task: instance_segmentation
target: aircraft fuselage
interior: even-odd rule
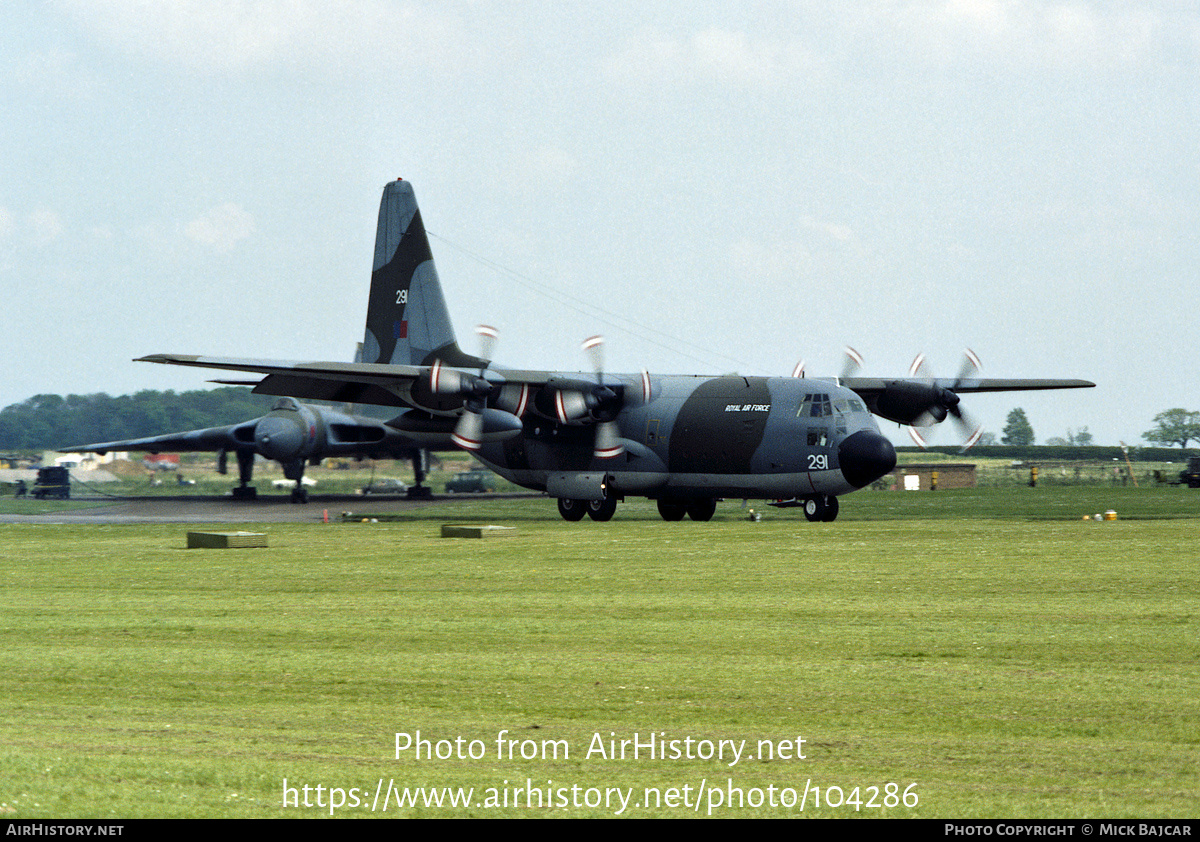
[[[734,497],[778,499],[841,495],[864,486],[893,470],[896,453],[857,394],[829,380],[730,376],[715,377],[667,376],[654,378],[651,400],[626,403],[615,418],[624,450],[613,458],[598,458],[594,451],[595,424],[564,423],[534,411],[525,415],[520,433],[502,441],[485,442],[476,455],[490,468],[516,484],[549,492],[552,496],[594,500],[609,495],[678,499]],[[621,383],[626,394],[634,392],[639,376],[608,375],[604,383]]]

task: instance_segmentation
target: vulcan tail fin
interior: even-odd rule
[[[430,365],[436,358],[451,366],[477,366],[480,361],[462,352],[457,343],[433,260],[427,236],[411,184],[397,179],[385,186],[379,213],[372,278],[361,361],[368,363]]]

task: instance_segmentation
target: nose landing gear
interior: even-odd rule
[[[839,509],[839,504],[836,496],[826,495],[816,495],[805,498],[803,505],[804,514],[809,522],[831,522],[836,519]]]

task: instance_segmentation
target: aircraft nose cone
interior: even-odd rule
[[[303,431],[298,424],[278,417],[268,417],[261,420],[255,427],[255,441],[259,451],[264,457],[279,461],[286,461],[299,457],[304,441]]]
[[[857,488],[861,488],[892,471],[896,464],[896,452],[891,442],[880,434],[867,430],[861,430],[844,439],[839,446],[838,451],[840,469],[846,480]]]

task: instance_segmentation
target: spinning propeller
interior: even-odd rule
[[[581,347],[589,357],[600,384],[594,394],[597,399],[593,415],[598,421],[596,429],[593,454],[598,458],[614,458],[624,452],[624,446],[620,441],[620,430],[615,418],[621,407],[621,396],[609,387],[603,385],[604,357],[603,352],[603,337],[598,334],[585,340]]]
[[[603,459],[614,458],[625,451],[616,417],[631,398],[644,402],[650,400],[651,384],[648,372],[642,371],[640,377],[640,395],[630,395],[624,382],[605,383],[603,342],[603,336],[596,335],[584,340],[580,347],[588,356],[596,376],[595,382],[555,377],[550,382],[553,407],[545,405],[546,399],[542,397],[540,410],[564,424],[589,420],[596,422],[593,456]]]
[[[850,346],[845,346],[844,351],[846,358],[840,377],[842,379],[846,379],[853,376],[862,367],[864,360],[860,353]],[[803,378],[805,374],[806,363],[804,360],[800,360],[793,369],[791,376],[794,378]]]
[[[925,438],[918,432],[918,428],[927,428],[952,416],[963,438],[962,449],[965,451],[977,443],[983,432],[982,426],[975,422],[963,409],[960,396],[955,392],[967,378],[977,373],[981,366],[978,356],[971,349],[966,349],[963,363],[953,383],[948,387],[939,386],[929,371],[924,353],[918,354],[910,367],[909,374],[913,377],[921,377],[927,380],[931,399],[925,409],[914,420],[909,428],[910,435],[921,448],[928,447]]]
[[[478,325],[475,331],[480,338],[480,359],[482,364],[478,376],[460,370],[445,368],[440,359],[435,360],[430,372],[430,389],[436,395],[461,395],[464,399],[463,412],[451,436],[452,442],[470,452],[481,448],[486,429],[490,426],[498,433],[508,433],[520,430],[520,418],[527,405],[529,388],[527,384],[496,384],[485,379],[484,374],[490,362],[499,334],[496,328],[486,325]]]
[[[966,349],[964,362],[957,376],[948,386],[942,385],[929,373],[924,354],[918,354],[909,369],[910,380],[885,381],[881,387],[857,383],[854,388],[869,404],[871,411],[887,419],[909,426],[909,432],[914,441],[924,449],[928,444],[917,428],[926,428],[952,417],[962,434],[964,451],[977,443],[982,434],[982,428],[963,410],[957,390],[981,368],[979,359],[972,350]],[[845,359],[839,381],[851,380],[865,363],[862,354],[847,345],[844,349]],[[793,368],[792,377],[804,377],[806,363],[802,360]]]
[[[593,336],[584,341],[581,347],[588,356],[596,375],[595,380],[557,375],[549,377],[533,399],[539,414],[563,424],[596,424],[593,453],[596,458],[614,458],[625,451],[616,417],[630,400],[649,401],[652,388],[648,371],[640,374],[640,390],[631,395],[625,382],[606,380],[604,373],[603,337]],[[481,325],[476,328],[481,348],[479,374],[446,367],[437,359],[430,370],[429,388],[436,395],[460,395],[464,401],[461,415],[451,435],[452,441],[462,449],[477,451],[489,435],[504,436],[521,430],[521,417],[529,406],[532,389],[528,383],[502,383],[489,381],[485,376],[499,333],[491,326]]]

